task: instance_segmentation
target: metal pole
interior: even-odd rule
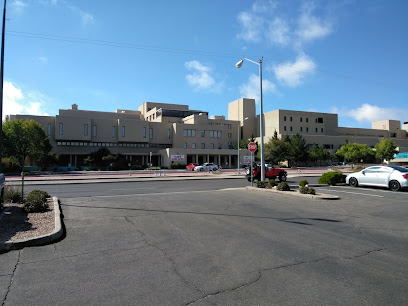
[[[239,153],[240,149],[240,124],[238,124],[238,155],[237,170],[238,174],[240,174],[240,151]]]
[[[2,172],[2,162],[1,164],[3,153],[2,124],[3,123],[2,119],[3,115],[3,94],[4,72],[4,51],[5,35],[5,31],[6,9],[6,0],[4,2],[3,20],[2,23],[2,39],[1,50],[0,67],[1,65],[0,72],[0,124],[0,172]]]
[[[265,166],[264,147],[264,139],[263,120],[263,104],[262,85],[262,65],[263,57],[257,61],[259,61],[259,66],[260,86],[260,125],[261,155],[261,180],[265,182]]]
[[[253,187],[253,152],[251,152],[251,187]]]

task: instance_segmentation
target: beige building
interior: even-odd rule
[[[245,140],[255,137],[259,141],[259,117],[256,113],[255,100],[242,98],[228,104],[228,120],[223,116],[208,117],[208,112],[197,110],[190,110],[187,105],[145,102],[137,110],[125,110],[119,109],[114,112],[106,112],[79,110],[75,103],[69,110],[60,110],[57,116],[10,115],[6,120],[21,119],[32,119],[41,124],[48,136],[53,147],[52,152],[60,155],[62,165],[81,166],[88,155],[103,147],[109,149],[112,154],[124,156],[132,164],[146,165],[151,161],[154,166],[170,167],[174,161],[181,164],[211,162],[218,164],[224,168],[237,168],[237,152],[238,132],[240,138]],[[331,153],[335,153],[346,141],[361,143],[373,147],[382,138],[391,138],[403,153],[408,151],[408,121],[403,124],[396,120],[385,120],[372,123],[372,129],[338,127],[338,114],[282,110],[278,109],[264,114],[264,137],[265,144],[277,131],[278,137],[300,133],[310,146],[315,143],[328,149]],[[247,162],[250,155],[249,150],[240,150],[240,164]]]

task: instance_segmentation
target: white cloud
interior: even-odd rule
[[[12,7],[17,10],[23,10],[27,5],[27,3],[21,0],[15,0],[11,3],[11,7]]]
[[[359,107],[355,109],[347,110],[334,108],[333,111],[337,113],[342,117],[350,117],[356,120],[361,123],[366,122],[370,122],[384,120],[399,120],[403,122],[408,118],[408,109],[388,108],[378,107],[378,106],[365,103]]]
[[[267,38],[272,45],[276,45],[274,44],[285,46],[289,44],[291,40],[289,27],[285,20],[284,20],[280,18],[275,18],[269,25],[268,31],[266,34]]]
[[[186,75],[186,79],[189,84],[194,87],[198,90],[205,89],[210,89],[215,83],[215,82],[214,78],[210,76],[209,72],[211,71],[211,68],[203,65],[199,62],[195,60],[184,63],[186,64],[185,65],[185,66],[190,73]]]
[[[251,42],[257,42],[261,41],[262,35],[261,31],[263,26],[264,22],[263,18],[249,12],[241,12],[238,16],[237,18],[239,23],[242,27],[242,28],[241,32],[237,34],[237,37],[243,39],[244,41]]]
[[[256,100],[256,103],[258,103],[260,99],[260,86],[259,88],[260,83],[259,76],[254,74],[251,74],[249,78],[248,82],[240,86],[239,89],[241,96],[242,96],[246,98],[251,98]],[[266,79],[263,79],[262,82],[263,95],[267,93],[273,93],[277,94],[278,92],[276,87],[274,83]]]
[[[90,14],[82,11],[79,12],[81,17],[82,23],[85,26],[89,24],[93,24],[94,23],[94,19],[93,15]]]
[[[316,9],[314,3],[309,2],[304,4],[301,10],[301,13],[298,20],[298,28],[296,33],[301,42],[298,43],[306,42],[310,42],[317,39],[323,38],[331,34],[332,30],[332,24],[327,20],[323,20],[323,19],[313,15],[313,11]]]
[[[40,63],[44,63],[44,64],[48,62],[48,58],[43,56],[40,56],[38,59],[38,60]]]
[[[4,84],[4,90],[3,113],[3,120],[5,119],[6,115],[15,114],[45,115],[49,115],[43,111],[44,104],[46,103],[47,98],[43,95],[39,93],[32,92],[27,94],[27,96],[23,94],[22,90],[14,86],[11,82],[5,81]]]
[[[287,62],[274,66],[273,70],[277,79],[281,82],[290,87],[296,87],[302,84],[306,76],[314,73],[316,66],[312,59],[304,54],[300,54],[297,58],[295,62]]]
[[[324,38],[333,32],[333,22],[323,15],[319,16],[315,15],[316,5],[312,2],[304,2],[300,8],[298,17],[290,20],[285,13],[277,10],[277,3],[273,1],[263,1],[257,0],[250,9],[240,12],[237,17],[238,23],[241,27],[240,31],[236,37],[247,42],[255,43],[259,43],[267,40],[271,45],[290,46],[300,51],[304,43],[309,43],[315,40]]]

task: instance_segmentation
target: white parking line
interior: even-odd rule
[[[345,191],[341,191],[333,189],[320,189],[319,187],[319,190],[329,191],[332,192],[336,192],[352,194],[368,196],[375,197],[383,198],[385,196],[377,195],[369,194],[354,192]]]

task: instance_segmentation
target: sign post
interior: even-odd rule
[[[251,187],[253,187],[253,153],[257,150],[257,146],[255,142],[250,142],[248,145],[248,149],[251,153],[251,168],[250,166],[251,174]]]

